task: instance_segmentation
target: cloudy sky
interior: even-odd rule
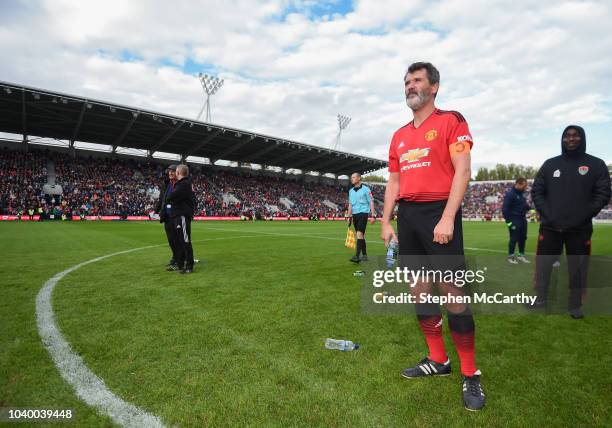
[[[402,79],[407,66],[417,60],[431,61],[440,69],[442,80],[437,107],[461,111],[468,121],[475,140],[473,155],[474,168],[510,162],[539,166],[543,160],[560,152],[560,133],[566,124],[577,123],[586,127],[589,152],[612,163],[612,4],[608,1],[399,0],[327,1],[289,0],[185,1],[0,1],[0,80],[45,88],[195,118],[203,103],[203,91],[195,75],[200,72],[217,74],[226,82],[212,100],[213,122],[326,147],[332,146],[337,129],[336,114],[341,113],[353,118],[343,137],[341,149],[386,160],[392,132],[412,119],[405,104]]]

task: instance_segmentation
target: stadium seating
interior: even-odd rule
[[[515,183],[511,181],[503,182],[473,182],[469,187],[464,198],[462,209],[463,217],[467,219],[496,220],[502,219],[501,211],[505,194]],[[533,207],[533,203],[528,189],[526,195],[529,205]]]
[[[137,160],[126,158],[93,158],[80,155],[73,157],[63,153],[46,150],[12,151],[5,148],[0,151],[0,214],[11,215],[40,207],[48,214],[63,215],[147,215],[152,211],[165,175],[165,166],[154,160]],[[294,180],[212,169],[206,166],[196,166],[192,172],[193,187],[198,197],[197,215],[206,216],[239,216],[263,218],[297,216],[317,217],[321,216],[344,217],[347,196],[345,187],[311,183],[301,183]],[[463,202],[463,218],[477,220],[501,220],[501,208],[505,192],[512,186],[514,182],[472,182],[469,187]],[[50,159],[54,166],[56,183],[62,186],[63,194],[55,197],[43,194],[42,187],[47,181],[47,163]],[[380,214],[384,197],[384,186],[372,184],[371,188]],[[612,210],[610,205],[599,214],[599,219],[612,219]]]
[[[25,212],[31,208],[37,208],[40,204],[40,200],[43,199],[42,188],[47,179],[46,158],[45,152],[39,151],[35,151],[26,153],[13,151],[4,148],[0,150],[0,213],[12,215],[17,215],[20,211]]]

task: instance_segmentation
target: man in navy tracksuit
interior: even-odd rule
[[[569,281],[569,312],[573,319],[582,318],[582,295],[585,290],[588,266],[588,258],[591,252],[592,220],[610,201],[611,191],[611,183],[608,169],[604,161],[586,153],[586,138],[584,130],[580,126],[570,125],[562,133],[562,155],[546,160],[538,172],[532,187],[531,195],[541,219],[538,242],[536,264],[536,283],[537,299],[533,307],[545,307],[547,303],[548,291],[552,266],[562,251],[564,245],[568,259]]]
[[[509,231],[509,239],[508,262],[512,264],[518,264],[519,261],[525,263],[531,263],[525,256],[525,244],[527,237],[527,225],[526,214],[530,208],[524,193],[527,187],[527,180],[521,177],[516,180],[515,184],[505,195],[502,209],[502,213]],[[515,249],[517,242],[519,249],[519,255],[515,257]]]

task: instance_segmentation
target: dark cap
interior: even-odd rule
[[[177,167],[177,165],[173,164],[172,164],[167,167],[168,172],[169,171],[176,171]]]

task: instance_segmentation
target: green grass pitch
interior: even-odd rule
[[[88,366],[119,397],[161,418],[166,426],[518,426],[612,426],[611,316],[593,316],[577,322],[564,315],[502,316],[476,315],[477,358],[487,396],[487,407],[480,413],[465,412],[461,403],[459,365],[445,325],[446,343],[455,371],[450,377],[418,380],[402,379],[399,372],[426,356],[426,345],[413,316],[377,316],[363,314],[360,305],[360,279],[352,276],[355,266],[348,262],[351,252],[343,247],[346,223],[282,222],[210,222],[193,224],[194,253],[204,260],[190,277],[163,271],[170,254],[166,245],[108,258],[70,273],[55,287],[53,306],[61,331]],[[113,426],[112,421],[81,402],[62,379],[38,336],[34,300],[41,286],[53,275],[82,261],[118,251],[166,242],[160,223],[95,222],[55,223],[26,223],[0,222],[1,274],[0,407],[72,408],[77,412],[73,427]],[[467,253],[503,256],[508,236],[504,224],[464,223]],[[612,255],[612,226],[595,227],[593,253]],[[351,339],[363,345],[360,350],[345,353],[325,350],[323,344],[326,337]],[[369,256],[384,254],[377,225],[367,227]],[[536,226],[530,223],[528,252],[534,252]]]

